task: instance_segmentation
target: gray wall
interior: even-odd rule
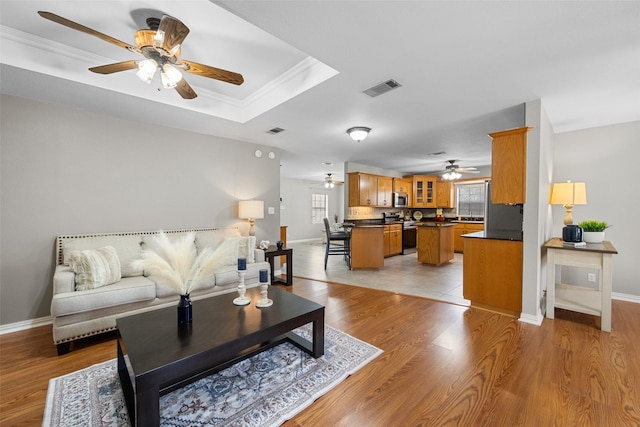
[[[321,233],[324,228],[324,224],[313,224],[311,218],[311,194],[328,194],[329,219],[332,223],[334,220],[334,214],[338,214],[339,222],[344,222],[344,204],[343,199],[344,185],[337,185],[331,190],[324,188],[324,182],[316,181],[290,179],[282,178],[280,183],[281,197],[281,208],[280,212],[281,222],[282,226],[287,226],[287,240],[291,241],[315,239],[321,239]]]
[[[613,226],[605,231],[605,239],[611,241],[620,254],[613,255],[613,292],[637,296],[635,302],[640,302],[640,251],[637,245],[638,239],[635,230],[640,210],[640,198],[637,187],[637,170],[640,157],[640,121],[558,134],[554,136],[553,152],[554,164],[553,182],[562,182],[569,179],[576,182],[586,182],[587,204],[574,206],[572,214],[575,223],[590,219],[606,221]],[[553,236],[560,236],[563,225],[564,209],[560,206],[553,206]]]
[[[265,199],[265,219],[256,221],[256,239],[278,240],[280,220],[279,197],[279,153],[275,160],[254,157],[255,145],[158,126],[152,126],[79,110],[2,95],[0,139],[1,166],[0,255],[0,325],[49,316],[54,244],[56,235],[76,233],[173,229],[238,225],[246,231],[246,223],[237,218],[237,201],[243,199]],[[274,207],[274,215],[267,214],[268,207]]]

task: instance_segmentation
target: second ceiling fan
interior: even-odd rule
[[[150,28],[138,30],[135,34],[136,47],[85,26],[52,13],[44,11],[38,11],[41,17],[68,27],[94,36],[113,44],[144,56],[145,60],[132,60],[88,68],[90,71],[101,74],[109,74],[138,68],[137,75],[145,82],[150,83],[158,70],[160,71],[163,88],[174,88],[185,99],[192,99],[198,96],[182,76],[182,71],[218,80],[237,85],[241,85],[244,81],[243,76],[237,73],[187,60],[180,59],[181,45],[189,33],[189,28],[176,18],[166,15],[161,18],[151,17],[146,20]]]

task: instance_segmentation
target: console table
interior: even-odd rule
[[[270,273],[271,285],[274,285],[276,283],[282,283],[290,287],[293,283],[293,257],[292,253],[293,249],[289,248],[278,249],[274,246],[270,246],[265,252],[265,259],[269,262],[270,266]],[[281,278],[274,276],[274,259],[278,256],[284,256],[286,259],[286,280],[282,280]]]
[[[618,253],[610,241],[578,247],[564,245],[561,238],[552,238],[543,245],[547,252],[547,286],[546,317],[553,319],[555,307],[601,317],[601,331],[611,332],[611,302],[612,280],[612,255]],[[600,270],[598,288],[594,289],[582,286],[561,283],[556,285],[556,265],[596,269]]]

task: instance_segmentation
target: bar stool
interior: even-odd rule
[[[324,269],[326,270],[327,263],[329,255],[342,255],[346,261],[349,268],[350,268],[350,233],[346,231],[332,231],[330,227],[328,218],[324,218],[324,221],[326,233],[326,245],[324,263]]]

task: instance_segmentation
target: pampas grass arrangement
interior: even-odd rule
[[[212,269],[223,264],[224,252],[218,250],[214,251],[207,247],[198,255],[194,244],[195,238],[195,233],[190,233],[172,242],[165,233],[162,232],[153,238],[152,249],[141,251],[141,259],[133,261],[132,266],[137,269],[142,269],[146,272],[163,277],[182,295],[188,295],[193,289]]]

